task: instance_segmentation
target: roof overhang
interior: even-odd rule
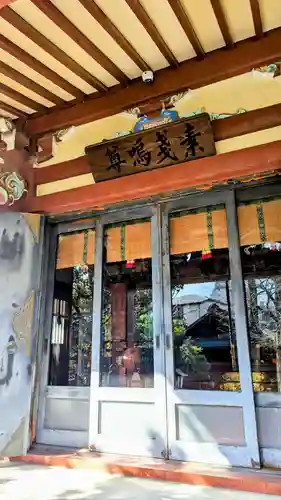
[[[61,0],[0,0],[0,112],[13,118],[20,117],[27,121],[27,130],[30,134],[41,135],[72,125],[77,125],[109,116],[149,101],[160,101],[168,95],[201,87],[250,71],[254,68],[280,61],[281,31],[281,13],[278,0],[237,0],[230,2],[223,0],[201,0],[197,2],[186,0],[74,0],[68,2]],[[144,84],[141,79],[142,72],[147,70],[154,71],[154,84]]]

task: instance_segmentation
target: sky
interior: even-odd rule
[[[184,285],[183,289],[177,294],[177,298],[185,295],[199,295],[203,297],[209,297],[214,289],[215,287],[215,282],[206,282],[204,283],[200,283]]]

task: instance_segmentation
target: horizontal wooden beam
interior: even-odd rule
[[[35,174],[35,184],[38,185],[44,184],[61,180],[89,173],[91,173],[90,166],[88,162],[87,156],[83,156],[66,161],[45,167],[34,168]]]
[[[156,195],[190,189],[210,188],[217,184],[222,184],[234,179],[244,178],[249,176],[253,178],[266,172],[272,172],[281,169],[281,141],[276,141],[271,143],[219,155],[196,160],[196,169],[193,162],[188,162],[168,167],[165,167],[165,176],[162,169],[158,169],[83,187],[39,197],[29,198],[21,209],[32,212],[55,214],[95,209],[101,209],[112,204],[148,198]]]
[[[145,84],[138,78],[126,88],[114,87],[110,89],[106,95],[94,98],[90,97],[65,109],[57,109],[41,116],[29,118],[27,122],[27,133],[34,135],[42,135],[49,132],[68,127],[72,125],[76,126],[122,112],[130,108],[138,106],[148,101],[161,98],[188,89],[194,89],[250,71],[254,68],[280,60],[281,34],[281,27],[268,32],[266,37],[258,40],[249,39],[238,43],[234,49],[230,51],[219,49],[209,53],[203,60],[191,59],[180,64],[178,68],[166,68],[156,72],[154,84]]]
[[[244,113],[232,116],[228,118],[213,121],[212,124],[215,142],[231,138],[272,128],[281,125],[281,104],[279,103],[263,108],[261,108]]]
[[[219,141],[275,127],[281,125],[281,104],[277,104],[271,106],[251,111],[220,120],[214,120],[212,123],[213,132],[215,142]],[[44,184],[73,177],[80,175],[86,174],[91,172],[87,157],[84,156],[46,167],[42,167],[35,169],[35,185]]]

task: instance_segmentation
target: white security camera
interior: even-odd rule
[[[148,71],[144,71],[142,74],[142,81],[145,83],[153,83],[154,79],[154,76],[153,71],[149,70]]]

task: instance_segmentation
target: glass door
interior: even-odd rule
[[[264,191],[265,198],[253,199],[239,203],[238,216],[242,268],[245,288],[252,373],[252,380],[255,397],[259,443],[262,462],[266,467],[281,468],[281,314],[281,199],[279,194],[276,198],[270,197],[270,190]]]
[[[94,296],[94,313],[93,350],[91,384],[90,436],[89,441],[92,450],[113,453],[160,457],[166,446],[166,432],[164,358],[162,311],[161,264],[160,237],[161,233],[161,223],[158,209],[147,209],[139,211],[124,213],[114,216],[103,217],[96,227],[96,274]]]
[[[37,438],[38,443],[60,446],[87,447],[88,441],[92,339],[93,295],[94,277],[95,237],[94,222],[84,224],[79,222],[75,229],[74,224],[58,226],[52,230],[50,245],[50,259],[48,263],[48,275],[46,285],[46,318],[44,329],[45,333],[39,408]]]
[[[163,219],[163,243],[164,247],[163,268],[167,395],[168,454],[169,458],[195,462],[210,463],[218,465],[259,466],[259,456],[251,374],[241,268],[234,198],[230,193],[226,198],[212,197],[204,196],[204,206],[198,201],[191,202],[187,209],[180,203],[168,206]]]

